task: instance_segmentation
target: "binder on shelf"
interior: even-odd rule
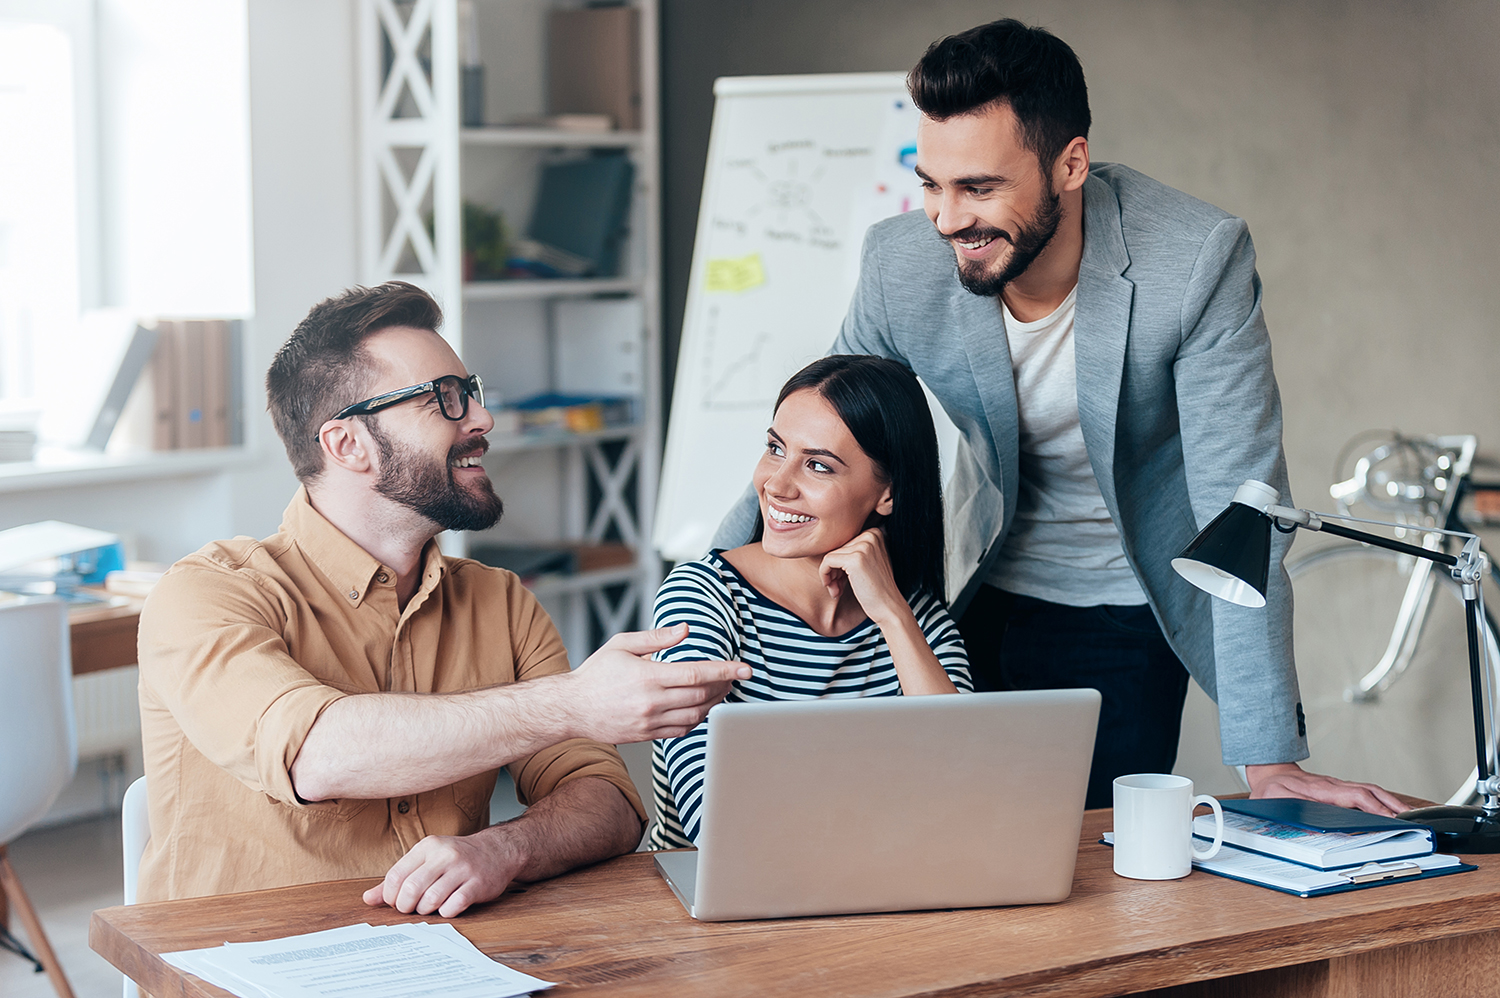
[[[157,323],[158,336],[152,359],[153,423],[152,448],[159,452],[178,448],[178,435],[176,386],[178,377],[177,363],[178,341],[176,323],[164,320]]]
[[[158,331],[153,328],[137,325],[118,367],[110,388],[101,406],[85,444],[86,449],[101,451],[105,449],[135,385],[143,372],[151,362],[158,338]]]
[[[156,347],[152,356],[153,423],[153,450],[164,450],[228,446],[242,439],[241,331],[239,323],[222,320],[160,320],[157,325]]]
[[[633,164],[624,154],[615,152],[543,166],[533,215],[527,233],[527,238],[585,261],[588,268],[575,276],[613,276],[618,272],[619,252],[627,230],[634,170]]]

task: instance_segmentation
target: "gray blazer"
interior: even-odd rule
[[[1297,761],[1308,755],[1292,652],[1292,600],[1289,580],[1280,565],[1291,539],[1274,531],[1273,571],[1264,610],[1241,608],[1208,596],[1176,575],[1169,562],[1229,501],[1238,485],[1250,477],[1268,482],[1291,504],[1281,437],[1281,413],[1252,242],[1244,221],[1122,166],[1096,163],[1084,188],[1084,243],[1074,327],[1080,421],[1091,464],[1131,565],[1169,642],[1196,680],[1219,704],[1223,758],[1228,765]],[[1011,525],[1018,493],[1018,406],[1002,315],[995,300],[968,294],[956,280],[954,254],[922,212],[915,211],[874,224],[865,238],[858,285],[832,352],[889,356],[909,366],[930,387],[963,435],[946,494],[948,593],[956,617],[981,584]],[[759,509],[749,493],[719,527],[716,548],[747,542]]]

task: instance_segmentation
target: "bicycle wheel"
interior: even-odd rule
[[[1441,802],[1470,792],[1475,751],[1464,608],[1460,588],[1440,565],[1431,572],[1431,596],[1424,615],[1413,620],[1406,669],[1389,673],[1381,687],[1361,696],[1359,686],[1386,654],[1417,559],[1374,548],[1339,546],[1316,551],[1287,565],[1295,596],[1295,654],[1311,753],[1306,768],[1346,779],[1376,783],[1393,790]],[[1496,660],[1496,636],[1485,626],[1493,664]]]

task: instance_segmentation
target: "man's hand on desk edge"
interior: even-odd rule
[[[383,882],[363,893],[363,901],[372,906],[388,905],[404,913],[431,914],[435,912],[445,918],[455,917],[471,905],[491,900],[499,896],[511,882],[525,861],[520,850],[501,824],[467,836],[429,836],[421,840],[389,870]]]
[[[617,787],[603,779],[588,777],[566,782],[519,817],[466,836],[426,836],[390,868],[382,882],[366,891],[362,899],[371,906],[389,905],[400,912],[453,918],[471,906],[498,898],[513,881],[534,882],[555,876],[577,867],[630,852],[638,845],[644,829],[638,814]]]
[[[1250,798],[1292,797],[1322,802],[1387,816],[1393,816],[1408,809],[1407,805],[1388,791],[1374,784],[1349,782],[1328,776],[1306,772],[1296,763],[1246,765],[1246,773],[1251,789]]]

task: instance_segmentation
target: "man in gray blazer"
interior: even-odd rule
[[[949,596],[965,636],[978,689],[1097,687],[1105,695],[1087,806],[1110,807],[1112,778],[1130,772],[1169,772],[1174,764],[1189,672],[1219,705],[1224,762],[1243,766],[1256,796],[1301,796],[1388,814],[1404,806],[1383,789],[1304,772],[1295,762],[1309,755],[1291,647],[1292,600],[1288,577],[1278,568],[1290,540],[1278,533],[1267,607],[1257,611],[1214,600],[1176,575],[1169,562],[1249,477],[1273,484],[1289,503],[1279,403],[1252,244],[1244,221],[1120,165],[1089,164],[1087,91],[1081,66],[1069,46],[1049,33],[1007,18],[934,43],[908,77],[913,100],[922,111],[917,158],[926,210],[886,219],[868,231],[855,298],[831,352],[880,354],[908,364],[932,390],[963,435],[947,495]],[[759,504],[749,495],[721,525],[715,547],[744,543],[755,529]]]

